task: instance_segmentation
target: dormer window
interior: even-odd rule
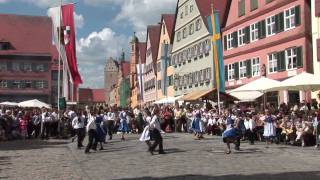
[[[0,50],[9,50],[10,48],[10,43],[8,42],[0,42]]]

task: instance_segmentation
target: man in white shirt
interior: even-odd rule
[[[84,119],[80,114],[81,113],[77,114],[72,121],[72,126],[76,132],[77,136],[77,146],[79,150],[82,146],[83,147],[82,143],[85,136]]]
[[[254,133],[256,125],[254,120],[253,119],[251,114],[247,114],[244,121],[244,125],[246,130],[245,134],[249,141],[250,145],[253,145],[254,143]]]
[[[159,108],[156,106],[153,111],[153,117],[151,121],[149,127],[150,125],[150,133],[152,138],[155,142],[150,146],[149,151],[153,156],[153,152],[158,145],[159,145],[159,154],[165,154],[164,150],[163,149],[163,139],[160,132],[161,132],[161,128],[160,124],[159,117],[158,118],[160,112]]]
[[[88,122],[86,128],[86,129],[88,133],[89,138],[88,143],[86,147],[85,153],[89,153],[90,148],[96,145],[93,145],[93,142],[96,136],[96,130],[95,115],[97,115],[93,112],[92,114],[88,113]],[[96,140],[95,143],[97,143]]]
[[[43,109],[43,112],[41,116],[41,139],[43,140],[44,138],[49,139],[50,125],[51,120],[51,116],[47,109]]]
[[[107,114],[105,118],[106,118],[106,120],[107,132],[109,136],[109,140],[112,140],[113,131],[114,127],[114,124],[116,120],[116,115],[114,111],[114,109],[115,108],[111,107],[109,112]]]

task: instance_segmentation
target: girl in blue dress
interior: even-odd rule
[[[203,127],[201,117],[201,113],[198,109],[195,113],[195,116],[192,122],[191,128],[194,132],[195,140],[201,140],[199,139],[203,138]]]
[[[121,136],[121,140],[123,141],[125,140],[124,135],[124,134],[128,132],[129,130],[127,122],[127,118],[126,117],[127,115],[125,111],[123,111],[125,110],[121,111],[119,115],[120,121],[119,131],[122,132]]]
[[[226,112],[226,129],[223,133],[222,135],[223,139],[223,142],[227,144],[227,149],[226,154],[231,154],[230,143],[234,143],[235,145],[235,150],[240,150],[240,142],[239,129],[237,129],[238,125],[238,122],[235,121],[234,118],[231,113],[231,110],[230,110]]]

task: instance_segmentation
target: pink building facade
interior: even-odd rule
[[[280,81],[292,76],[296,75],[304,71],[313,72],[312,61],[312,46],[311,29],[310,2],[303,0],[238,0],[232,2],[226,25],[222,30],[224,49],[224,54],[226,89],[230,90],[252,81],[263,76]],[[279,94],[275,93],[270,98],[279,103],[286,102],[296,103],[300,101],[306,100],[310,101],[310,92],[306,95],[302,92],[295,92],[281,91]]]

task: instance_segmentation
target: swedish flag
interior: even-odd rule
[[[211,41],[213,49],[214,72],[214,76],[216,85],[216,88],[220,90],[220,92],[225,92],[225,86],[224,67],[224,63],[223,54],[222,43],[221,39],[219,17],[218,12],[213,12],[212,15],[207,17],[208,24],[209,30],[212,36]]]

